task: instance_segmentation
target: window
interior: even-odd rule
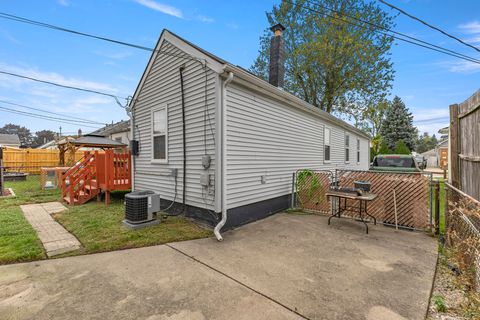
[[[330,161],[330,153],[331,149],[330,144],[330,140],[331,136],[330,129],[325,127],[324,132],[324,161]]]
[[[350,137],[349,135],[345,135],[345,162],[349,162],[350,146]]]
[[[122,137],[118,137],[114,139],[116,140],[115,141],[122,143]]]
[[[167,162],[167,152],[168,148],[167,141],[167,109],[166,105],[152,111],[152,146],[153,150],[152,155],[152,161],[157,162]]]
[[[360,163],[360,139],[357,139],[357,163]]]

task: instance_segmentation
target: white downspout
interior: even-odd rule
[[[226,179],[227,167],[226,163],[227,153],[227,133],[226,129],[227,127],[226,123],[227,115],[226,88],[228,84],[232,81],[234,76],[232,72],[228,72],[228,77],[223,81],[221,93],[222,97],[221,109],[222,111],[221,121],[222,133],[221,135],[222,139],[221,146],[222,144],[222,150],[221,155],[222,159],[221,163],[222,167],[222,185],[221,197],[222,211],[222,218],[220,222],[216,225],[214,229],[214,233],[218,241],[222,241],[223,238],[220,232],[221,229],[225,224],[227,220],[227,198],[226,194],[227,188]]]

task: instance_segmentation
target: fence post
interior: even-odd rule
[[[297,173],[293,172],[292,177],[292,185],[291,202],[291,206],[290,204],[291,209],[294,209],[295,207],[295,186],[296,174]]]
[[[459,120],[458,115],[459,111],[459,107],[456,103],[450,106],[450,130],[449,134],[450,152],[450,158],[449,160],[451,172],[449,175],[451,181],[448,181],[456,188],[460,188],[460,182],[459,175],[460,177],[459,154],[459,147],[460,143],[459,130]]]
[[[3,161],[1,157],[2,152],[0,148],[0,196],[3,196],[4,194],[4,174]]]
[[[440,189],[440,185],[438,181],[434,181],[433,184],[434,189],[435,205],[435,209],[434,230],[434,234],[437,235],[439,234],[440,213],[440,192],[439,194]]]

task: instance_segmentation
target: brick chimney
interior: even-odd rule
[[[284,66],[284,40],[281,33],[285,30],[284,26],[280,24],[276,24],[269,29],[275,34],[271,39],[270,53],[269,76],[269,83],[279,88],[283,88],[284,82],[285,67]]]

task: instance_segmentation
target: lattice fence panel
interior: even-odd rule
[[[419,173],[405,174],[407,173],[399,173],[364,171],[349,171],[337,170],[337,178],[341,187],[354,188],[354,181],[362,180],[371,182],[371,192],[377,194],[377,198],[368,205],[368,212],[378,220],[390,224],[395,224],[395,197],[396,202],[398,225],[404,227],[420,229],[427,228],[429,224],[429,178]]]
[[[430,222],[429,207],[430,186],[430,181],[428,177],[420,173],[407,174],[403,173],[393,173],[366,171],[355,171],[337,170],[334,176],[322,171],[315,172],[316,177],[321,181],[322,186],[313,197],[308,197],[305,190],[298,190],[297,197],[299,199],[298,204],[304,209],[325,213],[330,213],[330,205],[324,194],[330,187],[332,181],[336,180],[340,187],[347,188],[354,188],[354,181],[361,180],[371,182],[371,192],[377,194],[377,198],[368,204],[368,213],[375,217],[378,221],[389,224],[395,225],[395,203],[393,189],[395,191],[398,225],[405,227],[419,229],[423,229],[428,227]],[[348,205],[358,205],[351,200]]]
[[[318,187],[311,193],[312,189],[305,188],[297,191],[297,204],[303,209],[314,211],[322,213],[330,213],[330,205],[327,198],[326,199],[325,193],[329,190],[331,182],[333,181],[333,173],[328,171],[313,171],[314,176],[310,176],[306,178],[305,185],[311,185],[313,179],[317,179],[318,183]]]

